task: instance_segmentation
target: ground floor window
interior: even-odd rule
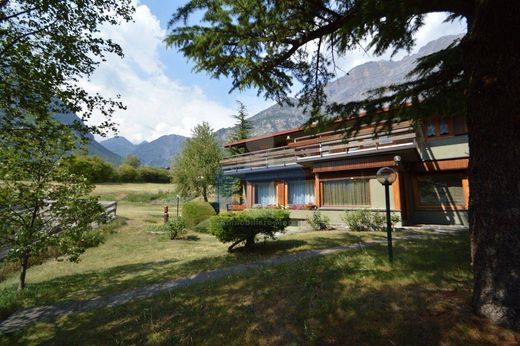
[[[323,181],[322,185],[323,189],[322,191],[323,205],[328,206],[370,206],[370,199],[369,180],[357,178],[355,179],[344,179]]]
[[[291,181],[287,182],[288,188],[288,204],[294,205],[299,204],[314,204],[314,181],[310,180],[299,180],[297,181]]]
[[[255,183],[254,187],[255,195],[254,204],[259,204],[263,206],[276,204],[275,191],[275,187],[273,182],[264,182],[262,183]]]
[[[418,176],[416,180],[416,200],[419,206],[426,207],[435,207],[456,206],[463,207],[466,205],[466,201],[463,180],[464,182],[465,176],[461,173],[451,173],[449,174],[438,174],[423,176]]]

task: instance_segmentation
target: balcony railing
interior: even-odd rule
[[[277,167],[281,168],[329,158],[364,155],[384,150],[404,148],[417,147],[416,139],[417,135],[415,129],[407,122],[396,125],[392,131],[391,135],[374,138],[372,131],[360,132],[346,143],[343,139],[341,133],[337,132],[322,133],[315,135],[298,138],[287,146],[250,152],[229,157],[220,161],[224,172],[235,172]]]

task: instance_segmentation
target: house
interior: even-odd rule
[[[221,161],[223,174],[239,178],[243,183],[243,198],[246,207],[269,207],[281,204],[291,211],[291,218],[304,220],[312,213],[311,209],[317,209],[330,217],[332,222],[340,222],[345,210],[368,208],[374,210],[385,210],[384,187],[377,181],[375,176],[378,169],[385,166],[393,167],[398,173],[398,177],[390,190],[391,209],[400,214],[403,224],[467,224],[467,213],[469,192],[467,174],[469,154],[467,129],[464,117],[443,118],[434,116],[425,120],[422,125],[414,125],[408,121],[394,124],[390,135],[374,136],[374,125],[367,125],[347,141],[343,139],[342,123],[337,122],[321,131],[297,128],[229,143],[224,146],[230,148],[239,148],[245,153],[228,157]]]

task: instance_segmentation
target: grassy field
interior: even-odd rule
[[[398,242],[395,251],[396,262],[393,266],[387,265],[385,247],[370,248],[266,268],[197,285],[153,298],[134,302],[119,307],[63,316],[57,320],[38,323],[13,334],[0,337],[0,344],[207,344],[262,344],[426,344],[514,344],[520,342],[520,335],[489,324],[471,314],[469,307],[471,272],[469,265],[469,242],[466,232],[453,235]],[[114,184],[98,186],[95,193],[120,200],[118,226],[101,246],[87,250],[79,264],[51,260],[28,269],[28,289],[21,293],[15,291],[16,279],[14,275],[0,283],[0,310],[3,318],[16,309],[74,299],[86,299],[119,292],[135,287],[171,280],[197,272],[282,254],[352,244],[362,240],[385,237],[383,233],[354,233],[342,231],[314,232],[282,235],[278,240],[261,243],[254,253],[227,253],[227,247],[208,234],[191,232],[182,239],[172,241],[163,235],[151,234],[150,228],[162,222],[162,205],[167,203],[172,190],[172,185],[148,184]],[[150,199],[139,196],[157,194],[162,196]]]
[[[383,237],[383,234],[355,233],[333,231],[325,232],[313,232],[283,235],[279,240],[262,243],[254,253],[227,253],[227,245],[221,243],[209,234],[191,232],[181,239],[173,241],[164,235],[152,234],[151,229],[162,222],[163,205],[169,203],[161,198],[146,202],[132,202],[127,199],[131,196],[137,197],[146,194],[155,194],[166,190],[172,185],[150,184],[112,184],[98,186],[95,192],[103,196],[114,195],[119,197],[117,229],[106,237],[106,241],[101,246],[89,249],[83,254],[79,263],[60,262],[53,260],[31,267],[27,275],[28,288],[20,293],[16,291],[17,275],[13,274],[0,283],[0,317],[4,317],[18,308],[52,303],[64,300],[87,299],[118,292],[128,289],[154,283],[162,282],[206,270],[292,252],[351,244],[363,239]]]

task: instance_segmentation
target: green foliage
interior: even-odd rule
[[[247,119],[248,115],[247,110],[245,106],[241,101],[237,101],[238,106],[238,110],[237,114],[233,115],[233,117],[236,121],[231,134],[228,139],[230,141],[236,141],[246,139],[250,137],[253,129],[252,123]],[[231,151],[240,149],[235,147],[230,149]],[[237,154],[235,151],[233,154]]]
[[[191,201],[183,204],[182,209],[182,215],[186,221],[187,227],[191,228],[195,226],[201,222],[207,219],[216,214],[215,210],[210,203],[201,201]]]
[[[50,118],[37,119],[27,116],[23,120],[19,118],[14,125],[21,131],[5,131],[0,138],[0,175],[2,179],[0,186],[0,218],[2,222],[0,228],[0,247],[9,249],[8,260],[20,262],[22,269],[19,289],[25,287],[25,272],[30,257],[40,256],[50,247],[55,247],[61,256],[75,262],[85,249],[100,242],[98,232],[93,232],[93,224],[102,224],[105,220],[104,209],[90,193],[94,187],[83,175],[70,170],[71,153],[76,145],[76,135],[66,126]],[[32,135],[24,136],[25,130]]]
[[[186,224],[183,217],[173,217],[165,224],[161,226],[162,228],[168,235],[172,240],[177,238],[187,233]]]
[[[68,159],[66,164],[68,164],[70,172],[78,175],[82,175],[87,178],[90,182],[95,183],[110,182],[116,180],[116,171],[114,167],[100,158],[96,157],[86,156],[73,156]]]
[[[141,182],[154,183],[169,183],[171,179],[168,170],[163,168],[159,168],[147,166],[140,166],[137,170],[137,181]]]
[[[127,155],[123,161],[123,164],[128,165],[136,169],[141,166],[141,163],[138,157],[130,154],[131,155]]]
[[[88,79],[96,69],[97,65],[112,53],[123,57],[121,46],[99,34],[102,27],[118,24],[122,21],[130,21],[134,10],[130,0],[109,0],[105,1],[89,0],[49,0],[43,1],[22,0],[18,1],[0,1],[0,8],[0,105],[4,118],[0,131],[13,131],[17,119],[32,114],[38,116],[38,121],[52,113],[79,113],[83,115],[82,120],[88,120],[96,110],[107,117],[103,126],[88,128],[80,123],[70,124],[84,134],[87,130],[101,134],[103,127],[112,126],[109,117],[116,108],[124,108],[120,102],[104,98],[99,94],[89,95],[79,82]]]
[[[450,21],[463,17],[469,18],[473,12],[468,2],[460,1],[423,2],[410,0],[388,1],[314,1],[310,2],[292,1],[248,1],[232,2],[192,0],[177,10],[170,23],[167,44],[179,48],[184,55],[194,61],[196,71],[206,71],[215,78],[223,76],[233,79],[233,89],[255,88],[267,97],[282,100],[286,99],[295,79],[303,86],[299,94],[301,103],[312,108],[309,124],[317,120],[326,124],[331,115],[356,119],[347,125],[348,132],[357,131],[362,124],[369,124],[375,121],[384,123],[374,131],[388,130],[394,120],[417,119],[430,113],[449,115],[464,111],[464,87],[466,83],[461,56],[462,48],[459,41],[445,50],[422,58],[413,74],[415,81],[407,81],[399,85],[375,91],[367,101],[353,102],[346,105],[328,104],[323,88],[335,75],[335,57],[359,48],[360,42],[367,41],[366,48],[376,56],[384,54],[389,49],[394,53],[403,49],[410,50],[415,43],[414,35],[424,24],[424,16],[431,12],[450,12]],[[194,16],[202,19],[202,23],[190,24]],[[365,111],[363,118],[356,115],[360,110]],[[402,107],[411,102],[415,107]]]
[[[209,218],[205,220],[196,225],[193,229],[194,231],[202,233],[209,233],[210,222],[211,218]]]
[[[145,203],[158,200],[171,201],[175,200],[175,196],[172,193],[161,191],[153,193],[139,193],[129,194],[125,199],[130,202],[137,203]]]
[[[176,186],[180,195],[184,197],[191,197],[202,196],[206,202],[208,198],[209,189],[215,185],[216,180],[220,167],[220,161],[222,158],[222,151],[209,124],[204,122],[193,129],[192,139],[191,137],[184,143],[182,151],[176,157],[171,170],[172,181]]]
[[[238,244],[244,241],[246,242],[245,246],[250,249],[254,244],[256,236],[260,234],[267,238],[274,239],[277,232],[283,232],[289,223],[289,212],[282,210],[273,210],[260,209],[256,210],[248,210],[236,213],[227,213],[212,217],[210,221],[210,232],[217,237],[220,241],[225,243],[230,242],[234,243],[227,249],[230,251]]]
[[[138,179],[138,170],[130,165],[124,164],[120,166],[119,166],[117,170],[117,181],[120,182],[136,182]]]
[[[315,230],[318,231],[323,230],[327,230],[331,228],[329,216],[328,218],[326,215],[322,215],[320,211],[315,211],[310,218],[307,219],[307,223]]]
[[[367,209],[361,209],[354,211],[346,211],[344,217],[343,215],[343,220],[347,225],[351,231],[357,231],[361,232],[368,231],[386,231],[386,216],[384,212],[377,212],[371,211]],[[391,215],[392,228],[400,221],[399,215],[395,213]]]

